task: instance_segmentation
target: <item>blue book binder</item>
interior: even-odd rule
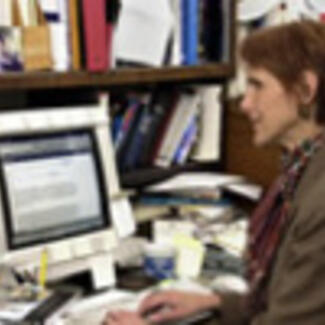
[[[127,152],[122,166],[124,170],[128,169],[135,168],[136,166],[142,151],[144,139],[149,129],[152,117],[146,106],[142,110],[140,118],[132,139]]]
[[[198,15],[199,9],[198,0],[182,0],[181,4],[182,20],[182,41],[183,63],[185,65],[194,65],[198,63]]]

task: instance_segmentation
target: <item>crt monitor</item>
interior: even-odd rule
[[[109,135],[108,120],[105,108],[95,107],[48,109],[43,111],[17,112],[0,114],[0,252],[2,260],[19,268],[37,269],[43,249],[47,251],[49,267],[48,273],[50,278],[60,278],[87,269],[91,270],[101,257],[107,261],[117,241],[112,221],[117,210],[112,208],[113,203],[110,198],[119,193],[119,188]],[[105,283],[105,279],[101,279],[100,283]],[[97,262],[92,260],[96,257]]]

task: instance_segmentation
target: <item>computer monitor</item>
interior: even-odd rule
[[[0,256],[2,261],[21,269],[37,270],[42,255],[45,250],[48,257],[48,279],[56,279],[89,269],[94,272],[95,287],[110,285],[115,280],[108,268],[112,249],[117,245],[117,237],[112,222],[118,209],[112,205],[119,203],[110,199],[120,192],[109,129],[109,122],[104,100],[101,104],[88,107],[33,110],[0,113]]]

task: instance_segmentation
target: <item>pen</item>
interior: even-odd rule
[[[48,258],[48,254],[46,249],[44,249],[41,253],[40,263],[39,276],[39,281],[40,293],[42,296],[45,292],[45,287],[47,275]]]

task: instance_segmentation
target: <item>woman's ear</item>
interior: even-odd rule
[[[298,92],[300,100],[302,105],[306,105],[307,106],[313,103],[317,93],[319,84],[319,79],[317,75],[314,71],[310,70],[305,70],[302,74],[300,82],[298,86]]]

